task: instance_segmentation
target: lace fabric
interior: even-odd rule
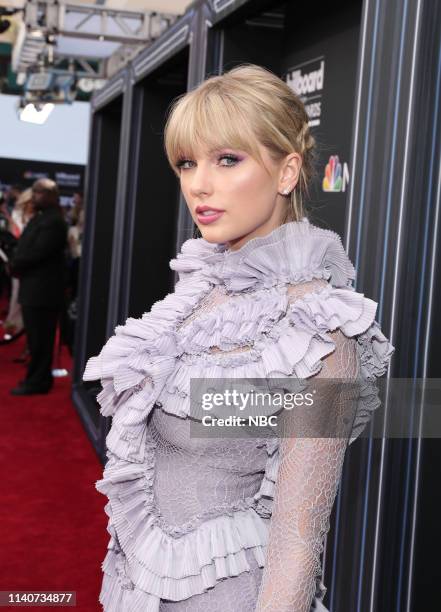
[[[329,529],[329,521],[340,480],[346,449],[348,445],[348,436],[311,438],[286,436],[281,439],[279,449],[280,464],[275,489],[273,509],[270,524],[266,560],[256,608],[256,612],[309,612],[316,588],[316,580],[321,574],[321,556],[325,536]],[[325,358],[323,367],[315,379],[355,379],[359,370],[354,340],[337,331],[332,333],[336,346],[335,352]],[[326,388],[328,393],[320,398],[319,412],[325,419],[329,418],[329,412],[334,413],[336,421],[346,401],[345,395],[340,386],[330,383]],[[349,411],[354,410],[349,398]],[[299,422],[295,427],[301,429]]]

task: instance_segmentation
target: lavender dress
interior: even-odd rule
[[[187,240],[171,266],[181,277],[174,290],[139,319],[129,318],[106,343],[99,355],[88,360],[83,380],[101,380],[103,389],[98,397],[102,414],[114,417],[107,439],[108,461],[96,488],[108,497],[106,509],[110,539],[102,568],[104,573],[100,600],[106,612],[295,612],[326,611],[323,601],[326,589],[322,581],[321,555],[343,463],[345,444],[331,438],[291,440],[274,437],[250,438],[198,438],[190,435],[190,378],[358,378],[370,385],[386,370],[394,349],[375,322],[377,304],[352,288],[355,271],[336,233],[313,226],[306,218],[280,226],[266,236],[252,239],[237,251],[229,251],[224,244],[211,244],[201,238]],[[379,402],[375,393],[364,393],[349,443],[357,437]]]

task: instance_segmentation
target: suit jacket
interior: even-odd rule
[[[65,251],[67,244],[67,225],[58,209],[48,209],[39,212],[29,221],[20,237],[11,262],[11,271],[13,275],[19,277],[20,281],[18,300],[22,305],[35,306],[59,307],[63,304],[66,275]]]

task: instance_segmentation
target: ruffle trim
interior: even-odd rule
[[[130,612],[140,604],[145,612],[157,612],[161,598],[179,601],[204,592],[220,580],[238,575],[250,568],[245,550],[250,550],[259,567],[264,567],[269,530],[269,519],[271,514],[278,468],[278,440],[273,437],[258,443],[256,447],[265,447],[268,456],[265,474],[258,492],[242,501],[244,508],[239,510],[232,504],[229,512],[201,523],[190,532],[188,525],[168,529],[169,533],[165,533],[160,516],[154,504],[153,486],[155,457],[155,442],[149,433],[146,440],[146,463],[142,466],[127,463],[111,455],[102,480],[96,483],[96,488],[110,499],[105,508],[109,518],[109,532],[111,536],[106,557],[102,565],[104,576],[100,600],[107,612]],[[316,590],[312,610],[324,610],[322,600],[327,590],[319,575],[316,579]]]
[[[395,350],[395,348],[389,341],[383,333],[377,321],[374,321],[369,327],[364,334],[357,337],[361,362],[362,373],[362,377],[372,381],[381,376],[386,372],[391,358]]]
[[[395,349],[382,332],[378,322],[374,321],[365,332],[357,337],[357,346],[361,369],[361,379],[360,396],[357,411],[352,428],[352,434],[348,444],[351,444],[362,433],[368,422],[370,422],[374,411],[381,406],[377,378],[381,376],[386,372]]]
[[[103,387],[97,398],[104,416],[113,416],[112,427],[107,439],[107,447],[122,459],[143,463],[143,442],[147,417],[165,389],[165,410],[184,417],[189,415],[189,401],[178,401],[189,396],[190,377],[209,378],[221,377],[268,378],[288,376],[307,378],[317,373],[322,367],[322,358],[334,350],[336,346],[326,331],[339,327],[350,336],[364,332],[373,320],[376,304],[348,286],[340,290],[329,285],[321,291],[309,294],[289,305],[288,316],[283,316],[287,298],[285,281],[309,280],[311,271],[318,267],[312,276],[329,278],[334,285],[349,283],[353,270],[337,234],[311,225],[305,220],[280,226],[267,236],[253,239],[237,251],[227,252],[223,245],[213,245],[201,239],[187,241],[173,266],[185,274],[177,284],[174,292],[154,304],[150,312],[138,319],[128,318],[124,326],[118,326],[97,357],[90,358],[83,375],[84,380],[100,379]],[[215,314],[200,317],[178,330],[180,323],[187,319],[214,285],[213,276],[220,262],[223,271],[234,268],[238,280],[243,272],[250,281],[270,279],[271,291],[252,301],[245,295],[229,301],[228,307],[215,309]],[[375,355],[371,356],[367,339],[363,349],[364,371],[380,371],[386,357],[383,337],[372,335]],[[248,342],[254,347],[241,353],[210,353],[207,349],[215,343],[224,347],[233,347]],[[277,278],[278,285],[274,288],[271,281]],[[214,327],[216,338],[211,335]]]
[[[260,568],[264,566],[268,532],[268,526],[255,509],[260,494],[244,500],[244,509],[234,510],[233,504],[229,512],[200,523],[194,530],[188,530],[188,525],[175,529],[175,536],[165,532],[161,525],[161,518],[154,505],[153,486],[155,458],[155,443],[149,433],[146,439],[146,463],[140,466],[125,462],[112,456],[105,468],[104,478],[96,483],[97,490],[108,496],[109,502],[105,508],[112,526],[109,533],[113,534],[111,550],[120,547],[124,554],[124,570],[119,576],[124,588],[131,589],[135,586],[150,595],[177,601],[203,592],[224,578],[238,575],[250,569],[245,550],[250,548]]]
[[[225,244],[210,243],[202,238],[192,238],[185,241],[181,247],[181,251],[177,254],[176,258],[171,259],[169,263],[169,267],[178,273],[180,280],[186,280],[196,271],[201,271],[211,265],[221,261],[227,248]]]
[[[228,351],[237,347],[253,343],[257,337],[270,331],[276,322],[286,314],[288,301],[285,287],[281,287],[254,293],[252,301],[248,295],[239,295],[231,298],[211,311],[202,313],[178,331],[179,341],[184,351],[191,354],[207,351],[212,347],[217,347],[224,351]]]
[[[176,326],[188,316],[197,305],[199,301],[209,290],[211,286],[207,280],[202,278],[193,278],[191,284],[179,281],[176,285],[175,291],[153,305],[150,312],[146,313],[139,319],[128,318],[125,324],[116,327],[114,335],[105,344],[98,356],[92,357],[88,360],[83,376],[83,380],[113,379],[117,394],[139,383],[144,373],[142,366],[142,356],[147,355],[151,357],[165,356],[177,356],[178,352],[175,330]]]
[[[98,396],[103,414],[115,417],[107,439],[107,447],[121,458],[141,463],[144,459],[143,444],[147,418],[155,403],[161,405],[164,411],[183,418],[196,416],[195,407],[191,410],[190,379],[266,379],[286,377],[306,379],[318,373],[323,366],[323,358],[335,350],[335,343],[328,332],[339,328],[347,337],[356,336],[361,365],[361,377],[371,381],[385,372],[394,348],[382,333],[375,319],[377,304],[349,287],[339,289],[329,285],[307,294],[289,304],[285,316],[280,317],[287,299],[286,293],[274,290],[254,308],[250,300],[238,299],[239,317],[232,317],[228,337],[232,340],[246,329],[256,334],[252,349],[239,352],[215,352],[203,351],[189,354],[184,351],[189,336],[181,336],[170,328],[177,320],[188,315],[194,306],[195,294],[184,293],[185,299],[171,295],[158,305],[163,316],[156,326],[148,314],[141,319],[129,319],[106,344],[98,357],[90,360],[84,378],[94,379],[102,374],[103,391]],[[193,330],[197,345],[206,347],[210,345],[209,321],[219,322],[218,329],[224,328],[226,310],[203,318],[197,333]],[[263,317],[253,328],[256,312],[263,312],[262,305],[268,299],[273,302],[274,309],[267,318]],[[171,313],[173,303],[180,307]],[[369,402],[374,405],[371,396]]]
[[[148,431],[145,446],[147,452],[145,465],[138,465],[112,457],[106,467],[104,478],[97,483],[97,489],[110,498],[106,510],[113,528],[110,533],[116,533],[123,552],[117,558],[119,571],[117,580],[106,580],[106,593],[110,590],[120,603],[120,610],[132,605],[135,599],[144,605],[143,609],[154,611],[159,599],[181,600],[203,592],[224,578],[237,575],[250,568],[244,550],[251,549],[259,565],[263,568],[268,534],[268,524],[265,520],[271,517],[279,464],[279,441],[276,437],[260,442],[258,446],[265,446],[268,456],[260,487],[256,494],[243,500],[244,508],[233,505],[224,514],[210,518],[196,517],[186,524],[176,527],[166,526],[154,506],[153,491],[155,444]],[[393,349],[381,333],[377,323],[373,322],[358,339],[366,372],[378,374],[384,371]],[[357,417],[359,426],[363,429],[364,423],[378,404],[372,385],[366,380],[366,392],[363,405],[364,409]],[[174,380],[183,394],[182,383],[189,380],[188,371],[180,381]],[[321,597],[313,600],[317,610],[325,610]],[[307,333],[311,340],[311,330],[306,331],[299,328],[295,332]],[[118,552],[108,552],[113,563]],[[280,330],[280,338],[286,338],[286,330]],[[356,430],[351,442],[360,434]],[[108,601],[107,595],[103,595],[103,601]],[[323,585],[322,596],[327,591]],[[318,347],[323,339],[320,334]]]
[[[256,338],[252,350],[235,353],[204,352],[196,354],[183,354],[168,378],[158,399],[165,411],[183,418],[188,416],[197,417],[197,407],[191,406],[190,379],[264,379],[290,377],[300,379],[306,379],[317,374],[323,366],[323,358],[333,352],[337,346],[328,332],[339,329],[348,337],[357,337],[361,366],[361,377],[371,380],[385,372],[394,349],[382,333],[375,318],[377,303],[349,288],[337,289],[329,285],[318,291],[307,294],[290,304],[286,316],[279,320],[266,332]],[[198,340],[203,343],[208,342],[208,335]]]
[[[109,550],[103,563],[102,567],[104,574],[99,600],[102,605],[105,612],[131,612],[139,610],[143,612],[159,612],[160,604],[160,598],[145,592],[141,590],[132,584],[131,588],[125,587],[125,579],[121,577],[122,570],[119,568],[124,566],[124,558],[113,550]],[[321,578],[316,578],[316,592],[311,605],[311,612],[329,612],[328,608],[324,607],[323,600],[327,590]]]
[[[116,569],[119,565],[124,564],[124,558],[123,553],[117,553],[113,550],[109,550],[102,565],[103,573],[103,578],[99,600],[105,612],[131,612],[138,610],[145,612],[159,612],[160,602],[160,598],[138,589],[133,585],[129,588],[125,588],[124,579],[120,578],[121,570]]]
[[[258,514],[264,518],[270,518],[272,514],[273,504],[275,492],[275,485],[280,463],[279,450],[280,440],[276,437],[272,437],[257,446],[260,447],[265,447],[268,457],[266,462],[265,471],[259,490],[254,496],[252,504]]]
[[[363,293],[356,292],[351,288],[338,289],[328,285],[315,292],[307,294],[296,300],[290,305],[288,317],[292,325],[301,327],[305,329],[310,329],[312,333],[325,333],[339,328],[348,338],[366,331],[374,320],[378,304],[374,301],[365,297]]]
[[[201,238],[188,240],[183,244],[181,252],[178,257],[170,262],[170,267],[179,272],[181,277],[190,275],[193,271],[198,271],[224,284],[230,292],[240,292],[258,288],[309,280],[316,278],[328,279],[333,286],[349,286],[355,278],[355,270],[345,251],[339,235],[333,231],[320,228],[312,224],[305,216],[301,221],[291,222],[279,226],[267,235],[253,238],[236,251],[228,249],[225,243],[214,245]]]
[[[124,325],[116,327],[115,334],[106,342],[99,355],[89,359],[83,374],[83,380],[101,380],[102,390],[97,397],[103,416],[113,416],[112,427],[107,437],[107,447],[119,457],[141,463],[144,459],[143,442],[147,418],[157,399],[167,378],[174,369],[176,361],[182,350],[175,330],[179,323],[188,317],[212,286],[207,279],[194,275],[190,284],[182,279],[176,284],[175,291],[153,305],[150,312],[146,313],[139,319],[128,318]]]

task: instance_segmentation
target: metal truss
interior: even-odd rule
[[[49,56],[51,64],[58,58],[55,42],[58,36],[119,43],[117,57],[110,64],[119,69],[124,58],[131,57],[141,48],[149,45],[155,40],[177,19],[179,15],[149,11],[144,12],[115,9],[99,5],[80,5],[54,0],[27,0],[23,10],[24,14],[12,55],[12,67],[15,72],[22,73],[39,64],[44,56]],[[84,53],[78,55],[70,54],[69,58],[77,59],[84,66],[81,75],[90,78],[101,78],[109,76],[107,68],[108,58],[99,57],[101,68],[97,71],[91,68],[89,62],[94,56],[84,57]]]

